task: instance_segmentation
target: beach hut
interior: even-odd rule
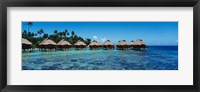
[[[39,47],[41,47],[41,48],[46,50],[47,49],[51,49],[49,50],[55,49],[57,44],[53,41],[50,39],[47,39],[43,40],[40,44],[39,42]]]
[[[144,43],[142,39],[138,38],[136,41],[136,46],[140,47],[141,48],[146,48],[146,44]]]
[[[136,42],[132,40],[128,45],[129,49],[130,47],[131,49],[136,47]]]
[[[82,41],[78,40],[74,45],[75,48],[77,49],[81,49],[86,48],[86,44]]]
[[[128,49],[128,46],[125,40],[120,40],[122,41],[118,41],[117,46],[116,44],[117,49],[122,50]]]
[[[103,44],[103,48],[106,49],[114,49],[114,47],[113,43],[109,40],[105,41]]]
[[[145,43],[144,43],[142,39],[138,38],[135,42],[130,43],[129,46],[133,48],[131,49],[142,49],[140,50],[145,49],[147,48],[147,47]]]
[[[101,43],[94,40],[94,41],[89,44],[90,49],[99,49],[101,47]]]
[[[57,43],[57,48],[62,49],[67,49],[71,48],[71,44],[67,41],[64,39],[63,39]]]
[[[41,42],[38,44],[41,45],[47,40],[49,39],[47,38],[46,38]]]
[[[46,38],[36,46],[38,47],[36,48],[40,48],[38,49],[40,50],[44,49],[44,46],[42,44],[47,40],[49,39],[47,38]]]
[[[26,39],[23,38],[21,39],[22,45],[23,52],[24,51],[27,49],[30,51],[32,47],[32,43]]]

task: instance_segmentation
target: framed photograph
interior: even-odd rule
[[[163,1],[151,0],[124,0],[126,1],[118,0],[114,1],[108,0],[88,0],[84,1],[78,0],[50,0],[45,1],[37,0],[33,1],[15,0],[1,1],[1,13],[0,29],[1,40],[0,71],[1,75],[0,86],[2,92],[19,92],[45,91],[49,90],[54,91],[96,91],[100,90],[105,91],[114,91],[153,92],[157,91],[166,92],[172,91],[175,92],[190,92],[199,91],[199,61],[198,56],[199,36],[199,16],[200,4],[199,0],[182,0],[184,1],[176,0]]]

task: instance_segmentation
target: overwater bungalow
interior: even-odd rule
[[[142,50],[147,48],[146,44],[142,41],[143,40],[139,38],[134,42],[135,41],[131,41],[131,43],[129,45],[130,48],[133,49],[137,49]]]
[[[57,48],[62,49],[68,49],[72,47],[70,43],[64,39],[63,39],[57,43]]]
[[[94,41],[89,44],[90,49],[99,49],[101,47],[101,43],[94,40]]]
[[[50,50],[54,49],[55,51],[57,44],[55,42],[50,39],[46,39],[40,43],[39,46],[41,49],[45,50],[49,49]]]
[[[47,40],[49,39],[47,38],[46,38],[36,46],[38,47],[36,48],[39,48],[39,50],[42,50],[44,46],[42,44]]]
[[[81,49],[86,48],[86,44],[82,41],[78,40],[80,41],[77,41],[74,45],[75,49]]]
[[[128,46],[125,40],[120,40],[122,41],[118,41],[117,46],[116,44],[117,49],[122,50],[128,49]]]
[[[129,49],[130,47],[131,49],[136,47],[136,42],[132,40],[128,45]]]
[[[26,39],[22,38],[21,40],[22,42],[22,47],[23,51],[27,51],[25,50],[31,51],[32,49],[32,43]]]
[[[109,40],[105,41],[103,44],[103,48],[106,49],[114,49],[114,47],[113,43]]]

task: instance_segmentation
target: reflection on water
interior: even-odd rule
[[[147,48],[149,49],[145,51],[125,50],[87,50],[89,49],[83,50],[74,50],[58,51],[54,51],[46,52],[36,51],[29,53],[22,53],[22,70],[177,70],[178,68],[178,47],[176,46],[152,46]]]

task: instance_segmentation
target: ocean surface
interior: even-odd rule
[[[44,52],[36,50],[32,52],[28,53],[29,52],[23,52],[22,55],[22,70],[178,70],[178,46],[149,46],[147,50],[146,51],[130,50],[91,50],[87,49],[79,50],[74,50],[74,49],[63,51],[54,51]]]

